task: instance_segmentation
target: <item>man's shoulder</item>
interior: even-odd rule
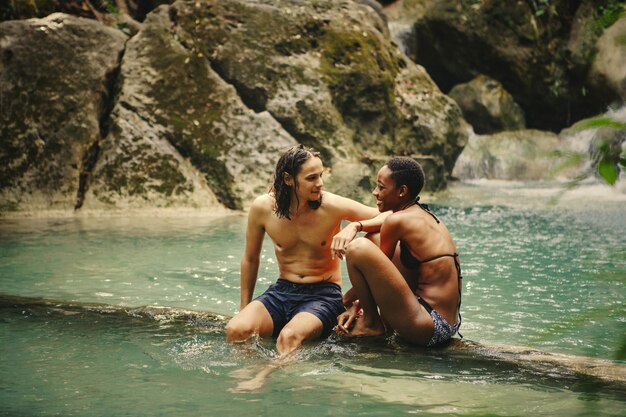
[[[250,214],[261,214],[272,213],[274,208],[275,200],[273,196],[269,194],[264,194],[255,198],[250,207]]]
[[[378,214],[378,210],[372,207],[367,206],[358,201],[329,192],[324,192],[322,206],[326,205],[327,209],[335,213],[343,218],[346,218],[352,216],[360,217],[361,219],[374,217]]]
[[[343,207],[352,203],[356,203],[355,201],[345,197],[326,191],[324,191],[323,196],[322,204],[326,203],[329,207],[338,208]]]

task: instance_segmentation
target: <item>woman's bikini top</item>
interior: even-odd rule
[[[458,264],[457,258],[459,253],[447,253],[435,256],[431,258],[424,260],[420,260],[413,256],[409,249],[407,245],[404,241],[400,241],[400,261],[406,268],[411,269],[417,269],[422,265],[420,264],[428,262],[444,257],[451,257],[455,259],[455,264]],[[429,207],[425,204],[420,204],[417,200],[416,202],[417,206],[421,208],[429,214],[435,219],[438,224],[440,221],[435,214],[430,211]],[[456,269],[460,270],[460,266]]]
[[[421,264],[445,257],[450,257],[454,259],[455,266],[457,273],[458,280],[459,300],[458,306],[459,312],[459,327],[461,323],[460,305],[461,307],[461,283],[462,277],[460,264],[458,260],[458,253],[446,253],[429,258],[425,260],[420,260],[413,256],[405,242],[400,241],[400,261],[407,269],[418,269],[421,265]],[[417,197],[416,204],[434,218],[438,224],[440,221],[435,214],[430,211],[428,205],[419,203],[419,197]],[[421,304],[426,304],[425,306],[429,313],[433,310],[425,301]],[[422,302],[421,297],[418,301]]]

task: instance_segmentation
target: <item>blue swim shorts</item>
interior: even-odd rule
[[[265,306],[273,320],[273,337],[277,337],[285,325],[297,314],[301,312],[308,312],[319,318],[323,325],[323,337],[328,336],[337,323],[337,316],[345,311],[342,301],[341,287],[335,283],[325,282],[310,284],[298,284],[279,278],[276,283],[271,285],[262,295],[256,298]]]

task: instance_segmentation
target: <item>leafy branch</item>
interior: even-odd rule
[[[576,132],[592,129],[598,129],[597,135],[601,135],[592,144],[590,152],[590,157],[592,165],[600,176],[608,185],[614,185],[619,177],[620,172],[626,168],[626,155],[623,149],[623,144],[626,140],[626,123],[619,121],[607,116],[598,116],[577,123],[571,128]],[[614,134],[607,134],[610,130]]]

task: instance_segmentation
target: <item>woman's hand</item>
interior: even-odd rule
[[[355,300],[355,301],[344,313],[340,314],[337,318],[338,324],[335,330],[337,334],[348,334],[356,319],[357,319],[363,314],[361,309],[359,300]]]
[[[359,230],[359,223],[357,222],[350,223],[334,236],[331,243],[331,248],[332,260],[336,257],[343,260],[345,253],[346,248],[349,243],[354,239],[357,234]]]

